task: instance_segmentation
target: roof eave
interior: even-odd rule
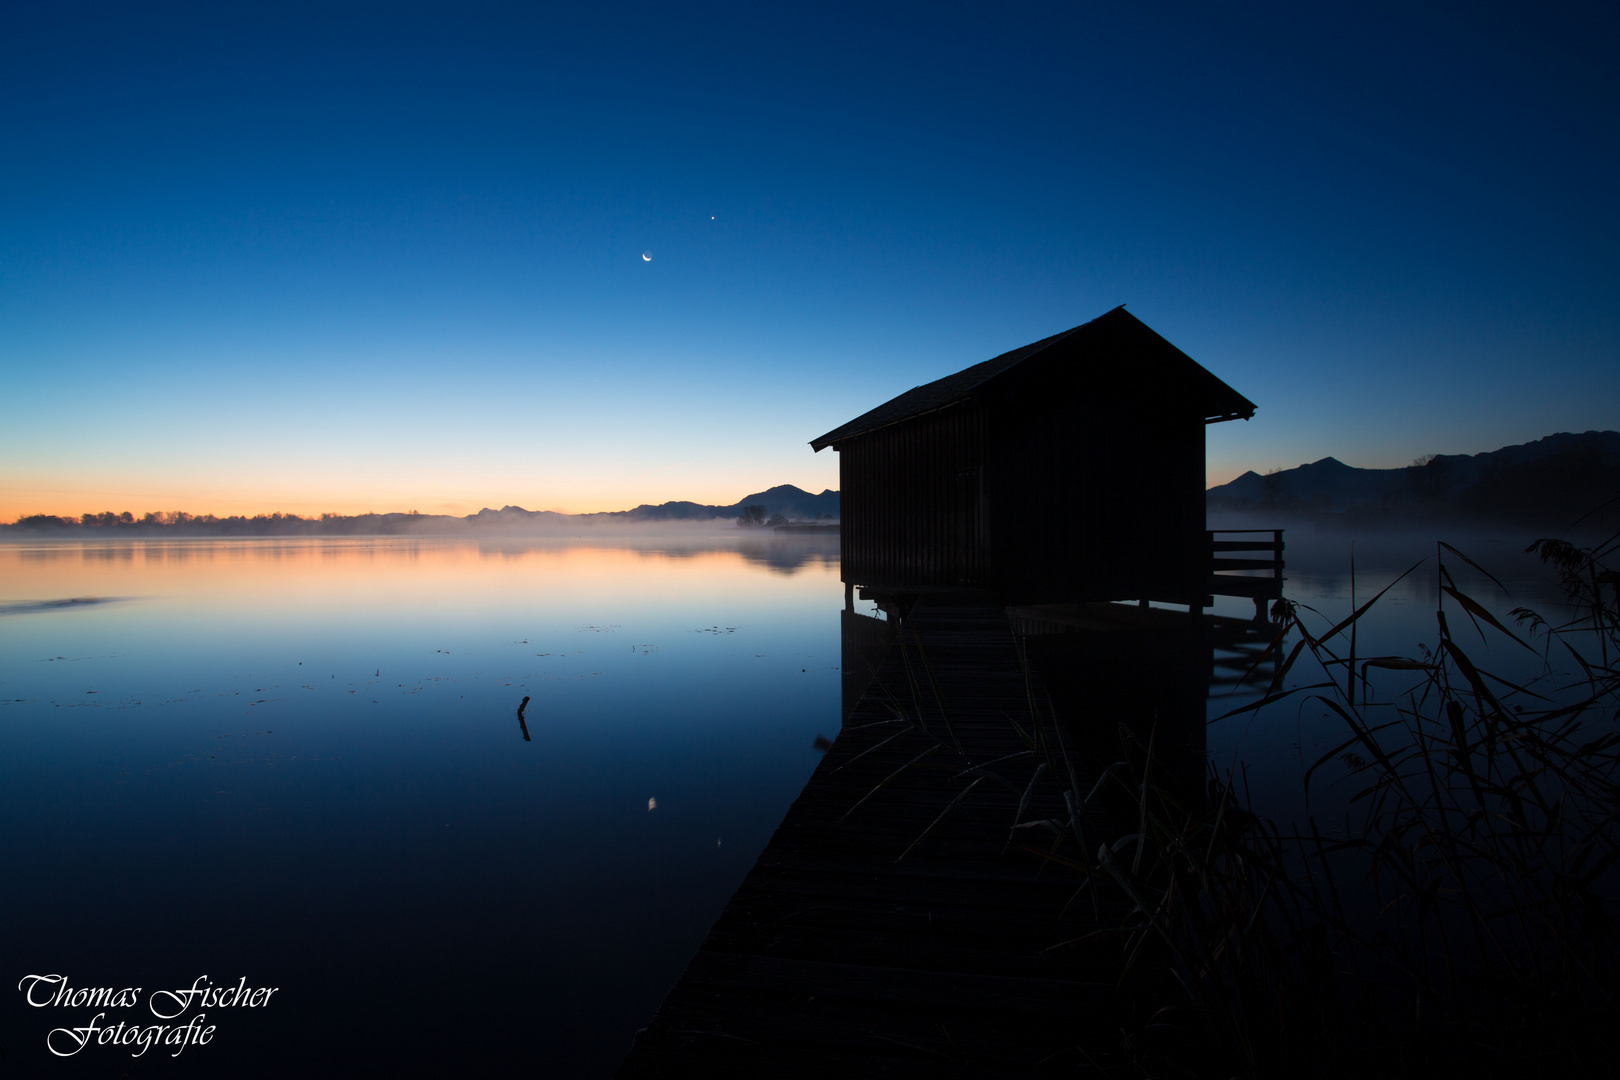
[[[814,453],[830,446],[836,451],[841,443],[909,422],[918,418],[942,412],[947,409],[970,403],[975,399],[973,394],[943,405],[909,414],[903,417],[856,431],[839,433],[840,428],[809,442]]]
[[[1246,420],[1252,419],[1256,410],[1253,405],[1249,405],[1246,409],[1242,409],[1205,417],[1204,422],[1207,425],[1239,419]]]

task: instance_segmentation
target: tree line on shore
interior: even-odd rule
[[[438,515],[423,515],[415,511],[399,513],[348,515],[329,513],[308,517],[290,513],[219,516],[211,514],[196,515],[182,511],[152,511],[138,517],[131,512],[107,511],[82,514],[77,518],[40,514],[22,516],[12,525],[0,525],[0,532],[15,534],[83,534],[94,532],[100,535],[345,535],[417,532],[429,524],[461,524],[464,519]]]
[[[88,512],[75,517],[44,514],[21,515],[13,524],[0,524],[0,536],[111,537],[170,536],[263,536],[378,535],[484,532],[510,533],[588,530],[619,527],[662,527],[672,525],[734,524],[745,527],[770,526],[793,522],[826,522],[839,520],[839,492],[827,490],[815,495],[791,485],[781,485],[745,497],[736,504],[712,505],[683,501],[641,505],[629,510],[578,514],[530,510],[511,505],[462,516],[400,512],[304,516],[294,513],[219,516],[178,511],[151,511],[139,516],[130,511]]]

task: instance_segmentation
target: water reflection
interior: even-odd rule
[[[164,1063],[173,1075],[291,1076],[319,1067],[333,1074],[605,1076],[676,977],[818,761],[812,742],[838,710],[836,540],[627,542],[316,539],[0,544],[0,603],[30,606],[28,617],[0,620],[0,842],[9,887],[0,894],[0,946],[19,971],[64,971],[88,985],[188,985],[200,974],[283,987],[275,1008],[222,1025],[208,1056]],[[118,1071],[112,1054],[44,1064],[42,1013],[0,998],[7,1056],[65,1077]],[[63,597],[135,597],[141,602],[47,606]],[[512,754],[513,708],[524,749]]]
[[[489,538],[338,537],[150,540],[146,539],[91,543],[72,541],[0,541],[0,563],[163,564],[219,561],[294,562],[312,559],[358,560],[408,560],[439,552],[456,551],[493,559],[522,559],[540,552],[583,551],[616,551],[650,559],[688,559],[716,553],[734,553],[746,562],[791,575],[805,569],[837,569],[839,541],[837,534],[769,535],[719,533],[700,535],[650,536],[621,541],[577,537]]]
[[[994,597],[965,595],[953,602],[982,609],[992,619],[1002,613],[1036,679],[1031,691],[1065,723],[1083,771],[1094,776],[1121,756],[1122,738],[1134,738],[1144,747],[1151,741],[1172,782],[1192,793],[1201,791],[1206,759],[1206,711],[1218,656],[1259,654],[1275,635],[1270,623],[1195,616],[1187,612],[1111,603],[1013,606],[999,610]],[[846,720],[876,682],[879,670],[892,654],[911,605],[925,602],[915,596],[881,595],[863,589],[863,596],[876,599],[882,618],[847,609],[842,612],[843,714]],[[913,674],[916,683],[932,685],[932,675]]]
[[[875,680],[896,639],[897,622],[846,609],[841,614],[842,718],[847,719],[863,695]]]
[[[1305,693],[1256,712],[1236,712],[1270,691],[1284,661],[1302,642],[1268,620],[1256,620],[1250,600],[1219,596],[1208,617],[1195,621],[1183,610],[1110,604],[1028,607],[1011,610],[1015,631],[1027,640],[1029,657],[1059,712],[1071,718],[1092,761],[1117,761],[1120,731],[1176,745],[1184,776],[1197,777],[1211,758],[1221,770],[1241,765],[1262,809],[1286,821],[1306,811],[1302,778],[1305,769],[1345,737],[1332,712]],[[1302,622],[1314,634],[1323,634],[1380,591],[1391,587],[1356,623],[1356,656],[1417,656],[1436,645],[1436,606],[1441,587],[1434,537],[1417,533],[1307,534],[1290,538],[1284,595],[1303,606]],[[1566,608],[1548,570],[1522,552],[1517,538],[1483,534],[1456,538],[1488,574],[1450,557],[1446,563],[1452,582],[1503,618],[1521,603],[1559,619]],[[844,715],[849,715],[893,644],[894,622],[855,611],[851,594],[841,617]],[[1543,663],[1540,654],[1518,648],[1494,653],[1483,636],[1470,639],[1497,672],[1517,680],[1535,678]],[[1306,650],[1276,688],[1283,691],[1329,678],[1344,680],[1344,664],[1325,673]],[[1367,690],[1379,700],[1398,700],[1412,682],[1399,671],[1372,671]],[[1329,647],[1348,656],[1347,635]],[[878,599],[898,612],[901,598]],[[1318,802],[1335,806],[1324,788]]]
[[[1023,638],[1030,665],[1043,684],[1058,716],[1066,720],[1076,740],[1076,752],[1094,776],[1122,755],[1122,738],[1131,737],[1144,747],[1152,743],[1168,784],[1190,794],[1201,791],[1206,759],[1206,702],[1210,686],[1215,635],[1212,621],[1180,611],[1101,603],[1020,608],[1011,611],[1014,628]]]
[[[654,1010],[804,784],[841,704],[862,693],[893,635],[893,625],[842,605],[835,536],[651,540],[614,546],[571,539],[504,541],[407,538],[0,544],[0,600],[28,617],[0,620],[0,844],[10,888],[0,893],[0,941],[18,971],[65,971],[119,985],[187,985],[202,972],[286,987],[282,1012],[225,1029],[212,1057],[172,1063],[174,1075],[296,1075],[318,1059],[331,1074],[378,1072],[606,1074]],[[1016,613],[1043,681],[1104,765],[1117,759],[1119,729],[1179,743],[1185,776],[1209,753],[1223,766],[1241,751],[1266,798],[1261,772],[1297,774],[1333,733],[1294,707],[1205,728],[1204,712],[1223,713],[1270,679],[1264,669],[1234,696],[1232,681],[1253,666],[1255,642],[1177,613],[1106,606]],[[1433,633],[1432,576],[1405,581],[1362,627],[1366,652],[1401,653]],[[1350,600],[1347,566],[1291,541],[1288,594],[1342,618]],[[32,1054],[39,1015],[0,998],[8,1057]],[[1356,597],[1369,596],[1408,565],[1357,548]],[[55,1075],[103,1074],[110,1058],[51,1064]],[[1517,573],[1478,555],[1525,602]],[[140,603],[60,604],[84,597],[140,598]],[[513,704],[525,749],[511,752]],[[446,995],[446,985],[480,987],[478,995]],[[478,1030],[477,1047],[447,1033]]]

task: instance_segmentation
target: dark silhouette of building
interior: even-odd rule
[[[811,442],[817,452],[831,445],[840,455],[844,582],[893,596],[965,588],[989,590],[1008,604],[1044,604],[1136,599],[1203,605],[1210,591],[1211,545],[1204,526],[1205,424],[1253,416],[1256,406],[1120,307],[1091,321],[907,392]]]

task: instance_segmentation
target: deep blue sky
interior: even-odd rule
[[[773,483],[837,487],[835,454],[811,455],[806,441],[905,389],[1093,317],[1120,303],[1260,405],[1255,420],[1210,428],[1210,481],[1334,455],[1354,465],[1397,466],[1424,452],[1479,452],[1557,431],[1620,426],[1616,9],[1597,5],[1365,4],[862,5],[98,4],[55,1],[0,7],[0,512],[468,509],[508,503],[585,511],[681,497],[726,502]]]

